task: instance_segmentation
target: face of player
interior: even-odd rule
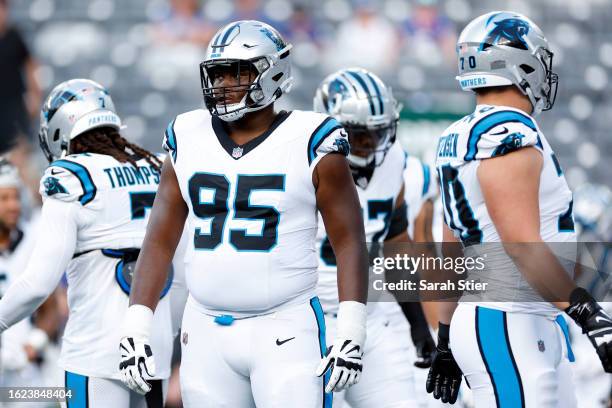
[[[395,126],[392,125],[375,129],[369,129],[362,126],[350,126],[344,126],[348,133],[349,141],[351,148],[351,154],[363,158],[367,158],[374,154],[380,149],[384,149],[389,140],[391,140],[395,131]]]
[[[21,212],[21,206],[19,190],[16,188],[12,188],[0,188],[0,225],[12,231],[17,225]]]
[[[214,88],[213,94],[218,104],[229,104],[239,103],[243,98],[257,75],[255,69],[252,65],[242,62],[233,62],[226,64],[219,64],[209,68],[209,74],[212,85]]]

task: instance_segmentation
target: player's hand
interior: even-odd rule
[[[441,399],[442,402],[447,403],[454,404],[457,399],[462,379],[462,373],[453,356],[448,344],[448,337],[449,325],[440,324],[438,344],[432,359],[431,367],[429,371],[426,383],[426,392],[433,393],[434,399]]]
[[[588,292],[582,288],[576,288],[572,293],[570,297],[570,305],[565,311],[582,329],[583,334],[586,334],[598,355],[606,372],[612,373],[612,319],[607,314]]]
[[[362,371],[362,358],[363,354],[362,347],[354,341],[349,339],[337,339],[333,346],[328,347],[325,357],[322,359],[316,371],[316,376],[321,376],[331,369],[331,374],[325,390],[328,393],[333,391],[338,392],[355,384],[359,381]]]
[[[430,335],[429,337],[415,341],[414,343],[416,350],[417,358],[414,363],[415,367],[424,369],[430,367],[432,363],[433,355],[436,347],[433,340]]]
[[[151,390],[151,386],[144,377],[151,378],[155,375],[155,364],[150,345],[143,341],[136,340],[132,337],[124,337],[120,343],[121,360],[119,366],[121,377],[121,381],[132,390],[140,394],[145,394]]]

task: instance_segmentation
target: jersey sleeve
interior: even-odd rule
[[[350,150],[347,134],[338,121],[328,116],[314,131],[310,137],[307,148],[308,162],[311,169],[313,169],[321,158],[330,153],[338,153],[347,156]]]
[[[514,111],[505,110],[495,112],[481,119],[471,128],[467,145],[467,152],[465,156],[465,161],[486,159],[507,154],[518,149],[529,146],[535,146],[541,150],[543,148],[540,139],[537,127],[532,118],[524,114]]]
[[[176,118],[170,122],[166,128],[164,136],[162,145],[164,150],[170,154],[172,159],[172,162],[175,163],[177,158],[177,142],[174,127],[176,120]]]
[[[430,165],[425,163],[421,162],[421,166],[423,175],[423,184],[421,192],[421,197],[422,201],[433,200],[437,197],[438,191],[437,185],[436,174]]]
[[[54,162],[47,168],[41,180],[39,192],[44,199],[51,198],[66,202],[79,202],[84,206],[94,200],[97,190],[92,177],[90,173],[85,166],[76,162],[62,159]]]

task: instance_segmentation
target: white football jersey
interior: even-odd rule
[[[312,172],[319,160],[330,152],[348,153],[348,143],[345,132],[335,120],[325,115],[303,111],[281,112],[267,132],[241,146],[236,145],[226,132],[222,120],[201,109],[181,114],[168,127],[163,145],[170,153],[182,196],[189,209],[186,227],[191,241],[186,251],[186,284],[191,296],[204,313],[241,317],[267,313],[285,305],[304,302],[313,296],[317,281],[317,256],[315,245],[317,214],[315,190],[312,180]]]
[[[426,164],[416,157],[408,155],[406,159],[406,168],[404,171],[404,198],[407,205],[408,217],[408,233],[413,239],[414,226],[414,222],[421,210],[422,205],[428,200],[434,200],[437,195],[437,187],[436,176],[429,165]]]
[[[121,259],[122,249],[140,248],[144,237],[149,213],[159,184],[160,174],[143,159],[138,161],[138,170],[128,163],[121,163],[109,155],[84,153],[69,156],[51,163],[41,179],[40,192],[44,200],[57,200],[80,203],[77,214],[77,239],[75,253],[67,268],[69,318],[64,333],[59,364],[65,370],[87,376],[120,379],[118,346],[121,336],[120,328],[129,300],[129,277],[131,271]],[[156,358],[157,367],[156,378],[168,378],[170,373],[170,361],[172,349],[172,332],[168,297],[163,297],[156,308],[151,338],[151,345]]]
[[[30,318],[27,317],[6,330],[2,333],[0,350],[2,361],[2,387],[11,382],[6,377],[7,375],[19,378],[23,375],[22,370],[27,369],[27,374],[33,374],[41,371],[33,364],[28,361],[24,348],[27,343],[29,334],[34,327]],[[32,226],[36,223],[37,212],[28,223],[23,223],[18,228],[11,232],[9,249],[0,253],[0,298],[6,290],[18,277],[25,269],[34,247],[35,237]],[[26,376],[27,381],[31,379]]]
[[[405,163],[405,155],[399,143],[394,143],[380,166],[375,169],[369,181],[365,186],[356,185],[361,207],[363,212],[364,226],[366,241],[371,249],[373,243],[382,243],[386,238],[397,199],[401,191],[403,183],[403,174]],[[337,284],[337,275],[336,260],[321,217],[319,214],[319,228],[317,234],[317,252],[319,256],[319,281],[317,292],[325,313],[336,313],[339,304]],[[377,302],[368,302],[368,311],[372,313]]]
[[[548,142],[532,117],[517,109],[503,106],[478,105],[473,113],[452,124],[441,136],[438,143],[436,165],[440,183],[445,222],[466,247],[466,254],[481,249],[475,244],[500,242],[500,237],[488,213],[477,176],[477,170],[481,160],[503,155],[523,147],[532,146],[542,153],[544,162],[540,177],[539,197],[541,238],[546,242],[576,242],[572,212],[572,195],[557,159]],[[505,282],[516,290],[511,293],[497,293],[490,301],[501,303],[486,306],[511,311],[523,311],[531,313],[555,314],[559,311],[549,303],[538,303],[543,300],[529,285],[501,248],[494,253],[488,253],[487,263],[497,262],[511,266],[502,268],[504,276],[495,276],[496,268],[488,268],[481,278]],[[573,267],[571,260],[575,258],[575,247],[574,253],[563,256],[568,262],[567,267]],[[507,294],[514,302],[502,300]]]

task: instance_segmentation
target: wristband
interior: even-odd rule
[[[438,333],[438,345],[443,347],[448,348],[449,343],[450,331],[450,325],[449,325],[439,322]]]
[[[149,307],[139,304],[133,304],[127,310],[123,321],[122,332],[122,337],[131,337],[145,342],[149,340],[153,316],[153,312]]]
[[[363,303],[355,301],[344,301],[339,303],[339,306],[337,316],[337,338],[349,339],[357,343],[363,348],[366,338],[367,307]]]

